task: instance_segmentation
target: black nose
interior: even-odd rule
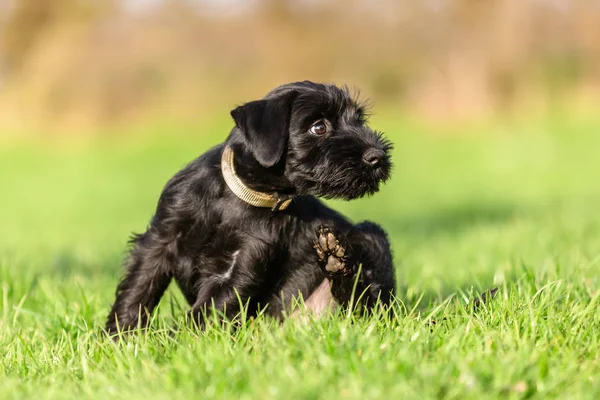
[[[369,149],[364,153],[363,157],[363,161],[369,165],[373,167],[375,167],[379,165],[385,156],[385,152],[383,150],[377,149]]]

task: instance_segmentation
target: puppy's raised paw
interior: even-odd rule
[[[348,256],[347,252],[348,248],[344,242],[343,238],[335,234],[332,229],[326,226],[319,226],[316,231],[316,238],[314,245],[318,258],[319,265],[329,274],[340,274],[347,275],[351,273],[348,263]]]

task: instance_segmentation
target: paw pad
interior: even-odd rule
[[[320,226],[316,232],[317,238],[314,245],[319,261],[319,262],[326,272],[334,274],[340,272],[347,274],[350,272],[347,268],[346,247],[332,231],[331,229],[325,226]]]

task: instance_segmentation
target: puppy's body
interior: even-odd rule
[[[172,279],[176,281],[190,305],[193,318],[202,326],[205,308],[212,305],[228,317],[234,317],[239,311],[240,301],[248,305],[250,314],[265,306],[268,314],[279,318],[292,306],[294,297],[302,296],[306,299],[318,288],[321,299],[324,279],[331,281],[331,293],[338,304],[349,302],[355,282],[357,295],[363,293],[364,305],[373,306],[378,298],[385,304],[394,288],[392,259],[385,233],[374,223],[353,225],[345,218],[319,201],[314,196],[353,198],[374,192],[389,175],[388,143],[363,124],[362,110],[346,92],[335,87],[304,82],[282,86],[262,100],[249,103],[231,112],[237,125],[224,143],[208,151],[175,175],[164,188],[154,217],[147,231],[135,237],[125,277],[117,288],[117,298],[107,322],[107,331],[114,332],[119,327],[126,329],[145,324],[148,315],[157,304]],[[224,179],[222,167],[223,153],[227,147],[233,152],[233,169],[248,189],[293,200],[284,210],[280,203],[273,209],[249,204],[236,196]],[[325,135],[320,124],[315,130],[314,120],[324,120],[328,126]],[[359,264],[362,272],[357,276]]]

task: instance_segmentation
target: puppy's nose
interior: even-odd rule
[[[378,149],[368,149],[363,155],[363,161],[369,165],[373,167],[374,167],[378,166],[381,162],[385,155],[385,151]]]

